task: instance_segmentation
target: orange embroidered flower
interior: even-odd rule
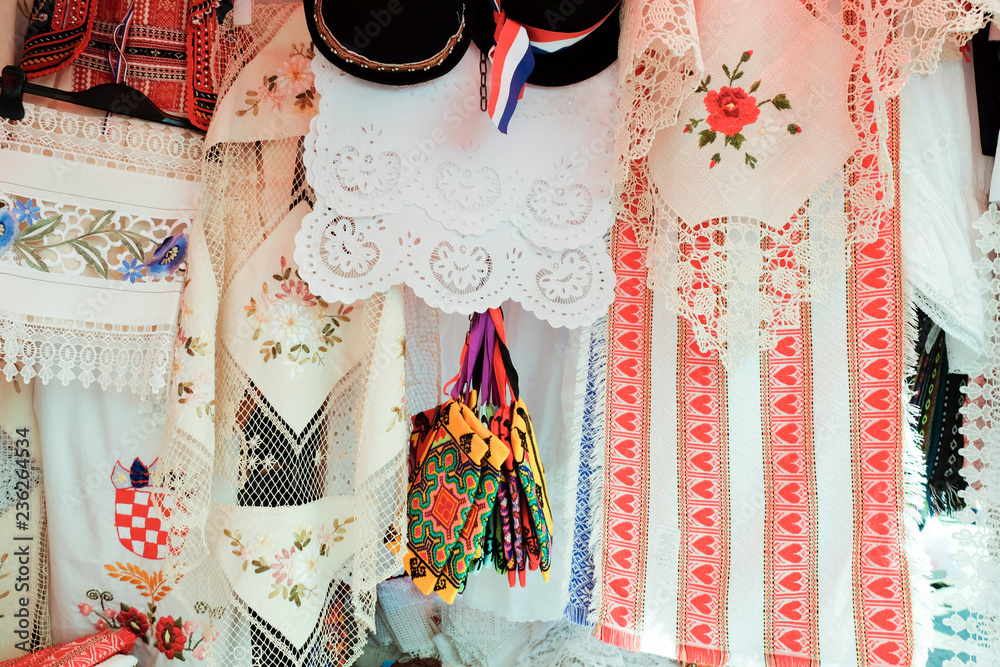
[[[709,114],[706,120],[712,130],[730,136],[737,134],[747,125],[756,122],[760,112],[755,97],[746,93],[741,87],[731,87],[723,86],[717,91],[709,91],[704,99],[704,103]]]

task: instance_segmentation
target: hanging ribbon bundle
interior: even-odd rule
[[[498,308],[473,315],[462,354],[459,373],[451,380],[450,400],[413,418],[409,455],[408,524],[408,550],[403,567],[424,594],[436,592],[449,604],[464,589],[469,573],[491,560],[497,571],[507,574],[511,587],[519,580],[524,587],[527,569],[539,570],[547,581],[550,562],[552,523],[544,476],[530,416],[518,393],[518,378],[507,349],[502,314]]]

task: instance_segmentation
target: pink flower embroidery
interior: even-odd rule
[[[186,635],[191,636],[197,629],[197,624],[193,621],[187,621],[183,623],[183,629]]]
[[[278,87],[292,96],[296,96],[312,88],[314,81],[314,76],[312,72],[309,59],[299,54],[294,54],[276,71]]]
[[[90,615],[93,611],[92,605],[85,603],[79,603],[78,606],[79,613],[85,616]]]
[[[206,644],[202,644],[195,648],[192,654],[195,659],[200,660],[204,660],[206,656],[207,646]]]
[[[107,630],[109,627],[107,621],[102,618],[94,623],[94,627],[99,631]]]
[[[280,585],[285,580],[290,587],[293,583],[291,569],[294,562],[296,551],[294,547],[286,549],[282,549],[281,553],[276,556],[276,562],[269,566],[275,571],[271,573],[275,579],[275,583]]]

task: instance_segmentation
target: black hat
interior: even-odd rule
[[[352,75],[377,83],[399,85],[422,83],[447,73],[460,61],[470,42],[472,31],[471,13],[463,0],[304,0],[307,23],[316,47],[330,62]]]
[[[617,59],[620,27],[619,12],[620,0],[473,0],[476,4],[476,14],[473,38],[479,48],[488,53],[495,43],[496,17],[495,4],[499,5],[506,17],[526,27],[557,33],[577,33],[593,29],[586,37],[566,48],[550,53],[535,51],[534,66],[526,83],[542,86],[558,86],[574,84],[591,77],[604,70]]]

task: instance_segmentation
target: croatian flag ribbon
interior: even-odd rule
[[[518,101],[523,94],[524,86],[534,67],[534,53],[554,53],[577,43],[595,30],[618,9],[617,4],[612,11],[593,26],[585,30],[571,33],[547,30],[523,25],[507,17],[498,0],[491,0],[496,28],[494,36],[495,45],[489,55],[492,65],[487,112],[500,131],[506,134],[508,124]]]
[[[132,1],[122,21],[115,29],[112,38],[114,45],[114,50],[109,50],[108,55],[108,60],[115,83],[123,83],[127,72],[127,62],[125,58],[125,46],[127,42],[129,32],[134,15],[135,5]]]

